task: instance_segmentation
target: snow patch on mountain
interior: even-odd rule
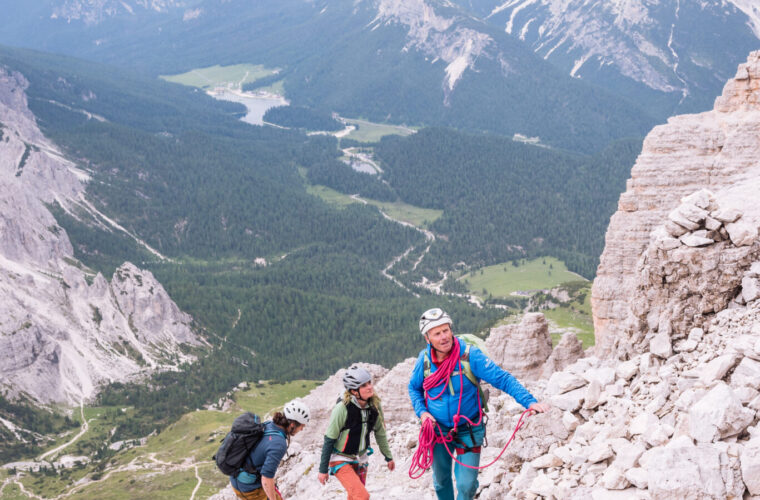
[[[756,36],[760,39],[760,4],[755,0],[727,0],[727,1],[746,14],[748,18],[748,24],[752,29]]]
[[[479,31],[461,26],[457,18],[447,18],[436,14],[434,8],[423,0],[380,0],[377,4],[377,15],[370,24],[374,30],[380,25],[398,23],[408,28],[407,43],[403,50],[415,49],[434,59],[439,59],[447,63],[444,90],[448,96],[467,69],[472,69],[476,60],[493,41],[491,37]]]

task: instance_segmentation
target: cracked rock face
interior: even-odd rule
[[[74,257],[72,246],[65,231],[57,223],[45,204],[56,201],[67,211],[84,201],[86,173],[76,168],[40,131],[27,105],[24,91],[28,84],[22,75],[0,69],[0,122],[3,128],[0,143],[0,307],[0,391],[7,397],[13,398],[24,394],[41,403],[77,403],[94,395],[102,383],[133,380],[157,370],[174,369],[181,363],[193,359],[182,346],[199,345],[199,340],[190,328],[192,318],[180,311],[151,273],[126,263],[117,270],[110,283],[100,273],[86,272]]]
[[[492,359],[517,377],[524,377],[537,378],[542,372],[544,363],[552,352],[552,343],[548,328],[548,322],[542,313],[528,313],[523,316],[522,320],[519,324],[502,326],[492,329],[486,343],[486,349]]]
[[[757,228],[760,224],[760,205],[756,202],[760,181],[760,77],[760,52],[753,52],[734,79],[727,83],[713,110],[700,114],[676,116],[652,130],[645,140],[642,152],[633,167],[626,191],[620,197],[618,210],[612,217],[606,236],[606,244],[592,289],[592,303],[598,356],[625,357],[630,347],[632,335],[642,335],[640,321],[641,303],[632,304],[630,298],[640,294],[637,290],[647,278],[639,260],[646,249],[649,268],[649,277],[680,281],[685,277],[682,273],[698,271],[705,280],[727,272],[732,261],[742,265],[751,259],[757,248]],[[722,211],[709,212],[709,204],[701,208],[692,201],[684,208],[682,199],[701,190],[709,188]],[[684,312],[692,318],[720,307],[723,298],[708,298],[694,301]],[[698,248],[712,240],[733,240],[724,244],[712,245],[711,256],[696,265],[689,250],[681,247]],[[660,249],[648,249],[653,230],[664,224],[671,240],[661,238]],[[698,230],[701,226],[707,231],[681,241],[676,238]],[[733,277],[719,278],[720,287],[733,286]],[[712,285],[704,281],[703,291],[712,296]],[[742,218],[735,221],[736,210],[742,213]],[[708,269],[708,263],[716,264],[716,268]],[[730,257],[723,257],[723,251],[730,252]],[[722,295],[729,291],[721,289],[717,294]],[[679,293],[671,288],[667,294]]]

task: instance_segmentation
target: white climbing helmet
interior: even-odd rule
[[[365,369],[357,365],[351,365],[346,371],[342,379],[344,387],[348,390],[356,390],[366,383],[372,380],[371,374]]]
[[[432,328],[445,324],[453,325],[451,318],[446,312],[439,308],[433,308],[426,311],[420,316],[419,327],[421,334],[425,335]]]
[[[308,423],[310,419],[310,410],[301,400],[294,400],[287,403],[284,407],[283,412],[286,418],[304,425]]]

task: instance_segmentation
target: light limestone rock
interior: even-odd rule
[[[650,341],[650,352],[655,355],[661,358],[667,358],[673,353],[672,349],[672,345],[670,336],[667,333],[663,332],[654,336]]]
[[[613,465],[608,468],[604,473],[601,480],[601,485],[608,490],[622,490],[630,486],[630,482],[625,477],[624,471]]]
[[[726,374],[736,363],[738,359],[735,354],[725,354],[714,359],[700,369],[699,379],[706,385],[718,380],[721,380]]]
[[[638,371],[638,365],[635,360],[631,360],[620,363],[617,367],[616,372],[617,376],[622,379],[626,381],[630,380]]]
[[[760,389],[760,362],[754,360],[749,358],[743,358],[731,376],[731,386],[735,388],[744,386],[753,388],[754,390]]]
[[[742,297],[745,303],[747,303],[760,298],[760,279],[755,277],[745,276],[742,280]]]
[[[738,220],[743,214],[741,211],[736,208],[724,208],[710,214],[712,218],[720,222],[725,223],[732,223]]]
[[[691,437],[700,442],[710,442],[739,434],[751,423],[755,415],[754,411],[744,408],[729,386],[724,383],[720,382],[697,402],[689,411],[689,432]]]
[[[550,378],[547,384],[545,393],[550,396],[559,395],[584,386],[587,384],[587,380],[577,375],[571,373],[561,372],[555,372]]]
[[[592,289],[592,304],[597,356],[625,358],[643,350],[642,342],[646,334],[641,319],[646,317],[649,307],[658,304],[666,316],[674,321],[672,332],[681,336],[694,327],[702,327],[705,316],[726,308],[741,280],[741,271],[757,259],[758,243],[736,248],[736,241],[746,245],[751,238],[751,227],[741,240],[723,241],[699,248],[679,247],[666,252],[655,246],[645,255],[652,231],[666,223],[669,214],[676,212],[680,217],[681,198],[703,189],[711,190],[719,209],[710,212],[710,217],[720,222],[735,223],[738,217],[728,213],[732,208],[744,212],[740,220],[756,227],[760,224],[760,204],[756,203],[760,173],[758,134],[758,90],[754,84],[745,88],[746,83],[731,80],[726,85],[713,110],[705,113],[672,117],[666,125],[657,126],[648,134],[621,199],[628,200],[631,209],[613,214],[606,236],[606,243]],[[747,64],[749,75],[758,74],[760,63],[756,53],[752,53]],[[689,221],[690,230],[698,229],[708,220],[706,216],[698,223],[682,217],[679,222]],[[706,251],[710,256],[707,262],[702,257]]]
[[[492,329],[486,341],[486,347],[491,358],[516,377],[521,378],[525,377],[538,378],[541,374],[545,362],[552,352],[552,343],[548,328],[548,324],[543,314],[539,313],[526,313],[519,324],[505,325]]]
[[[643,468],[637,467],[626,470],[624,475],[627,480],[633,485],[637,488],[642,489],[646,489],[648,486],[648,474]]]
[[[725,227],[733,244],[737,246],[745,246],[753,244],[757,240],[758,234],[757,225],[744,219],[742,219],[736,222],[726,224]]]
[[[743,480],[750,494],[755,495],[760,495],[760,440],[756,437],[749,441],[742,449],[741,454],[741,471]]]
[[[709,498],[714,499],[725,498],[726,493],[724,483],[720,473],[720,466],[719,453],[713,448],[703,445],[698,447],[694,445],[688,437],[682,436],[670,442],[667,446],[656,449],[647,465],[648,483],[648,489],[653,500],[665,499],[669,500],[678,499],[688,500],[698,498]]]
[[[685,245],[691,247],[700,247],[713,244],[715,240],[707,237],[706,232],[704,236],[699,235],[695,232],[686,234],[680,237],[680,241]]]
[[[563,370],[566,367],[575,362],[583,356],[583,351],[582,342],[579,340],[574,332],[567,332],[562,335],[560,340],[551,353],[551,354],[544,364],[542,374],[542,378],[546,378],[550,377],[552,373]]]

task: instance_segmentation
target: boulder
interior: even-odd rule
[[[750,494],[755,495],[760,495],[760,438],[756,437],[749,441],[742,449],[740,458],[741,462],[741,471],[743,480]]]
[[[553,349],[549,358],[545,361],[541,377],[546,378],[550,377],[555,372],[560,371],[575,362],[583,356],[583,349],[582,342],[579,340],[574,332],[565,332],[562,336],[559,342]]]
[[[695,440],[708,443],[716,440],[737,435],[745,429],[754,419],[755,411],[743,407],[741,403],[729,386],[722,382],[718,382],[716,386],[701,398],[689,411],[689,435]]]
[[[656,448],[647,463],[648,490],[653,500],[690,500],[699,498],[720,499],[726,496],[725,486],[720,471],[720,461],[718,451],[708,445],[695,446],[688,436],[682,436],[673,440],[664,447]]]
[[[736,222],[726,224],[725,227],[732,243],[736,246],[747,246],[752,244],[757,239],[758,234],[757,226],[752,224],[748,221],[743,219]]]
[[[545,362],[552,352],[552,343],[548,328],[548,324],[543,314],[539,313],[528,313],[523,316],[521,323],[501,326],[492,329],[486,341],[486,348],[491,358],[517,378],[538,378],[541,374]]]

